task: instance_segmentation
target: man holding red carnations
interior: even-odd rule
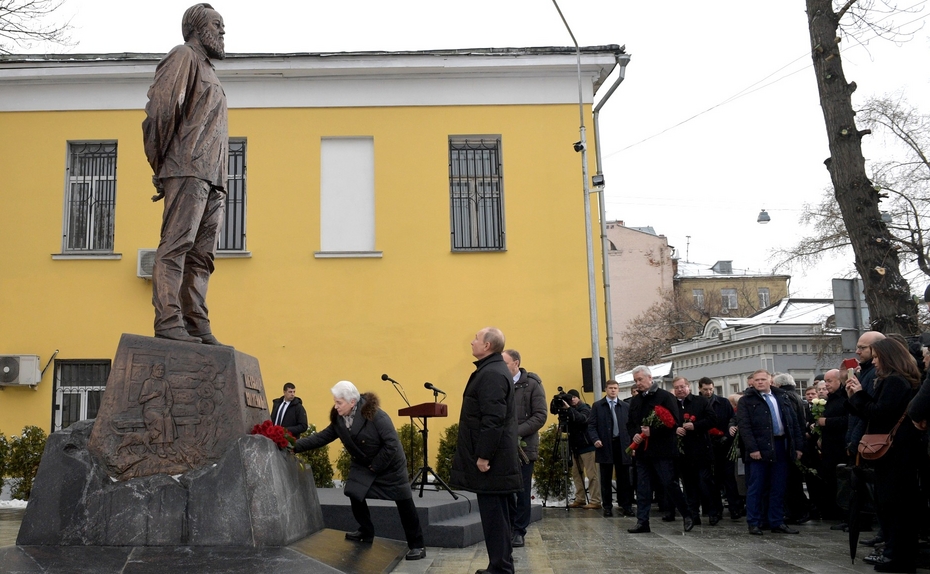
[[[639,393],[631,399],[628,425],[635,451],[634,459],[637,471],[637,524],[628,530],[631,534],[651,532],[649,521],[654,480],[659,485],[683,517],[684,532],[689,532],[693,527],[693,519],[679,485],[674,479],[674,462],[679,454],[676,430],[682,423],[676,399],[672,394],[660,388],[654,383],[649,368],[642,365],[633,369],[634,386]],[[658,419],[658,424],[649,422]]]

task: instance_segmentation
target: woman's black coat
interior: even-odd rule
[[[295,444],[295,452],[310,450],[324,446],[339,438],[352,458],[345,488],[345,495],[359,500],[364,498],[397,500],[413,498],[406,467],[406,457],[391,419],[379,406],[378,398],[373,393],[365,393],[360,397],[351,428],[346,428],[344,420],[333,407],[330,414],[331,424],[321,431],[300,439]]]

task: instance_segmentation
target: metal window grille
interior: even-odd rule
[[[114,218],[115,208],[117,143],[70,143],[66,197],[66,208],[63,250],[67,252],[112,252],[114,243]]]
[[[450,138],[449,151],[451,242],[453,250],[504,250],[504,230],[502,194],[501,138],[482,139]]]
[[[228,176],[225,221],[218,239],[218,249],[227,250],[244,251],[246,234],[246,140],[230,140],[229,144],[228,167]]]
[[[111,365],[110,360],[73,360],[71,361],[56,361],[55,394],[55,402],[53,416],[53,428],[57,431],[68,427],[76,421],[95,418],[101,403]]]

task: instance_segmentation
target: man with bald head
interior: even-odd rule
[[[824,485],[823,500],[818,501],[824,519],[843,519],[842,513],[836,503],[836,467],[840,464],[846,464],[850,461],[847,454],[845,437],[848,426],[848,415],[846,410],[847,394],[844,388],[842,373],[836,368],[825,373],[824,380],[828,392],[823,414],[813,424],[820,428],[821,438],[821,475]]]
[[[874,342],[886,338],[882,333],[875,331],[867,331],[861,335],[858,340],[855,352],[859,362],[859,367],[856,376],[865,392],[872,396],[876,373],[873,361],[871,346]],[[848,421],[848,429],[846,435],[846,443],[847,453],[851,456],[857,452],[858,444],[865,432],[866,426],[866,421],[850,413]]]
[[[514,386],[511,375],[502,356],[505,341],[503,333],[498,329],[488,326],[476,334],[471,346],[475,369],[465,387],[459,424],[456,451],[453,459],[450,484],[475,493],[481,519],[489,561],[488,569],[478,571],[496,574],[513,574],[514,569],[511,524],[508,507],[508,498],[523,489],[518,447],[517,419],[515,415]]]
[[[226,97],[210,59],[225,59],[223,18],[209,4],[201,3],[190,7],[182,16],[182,35],[185,43],[172,49],[157,66],[154,81],[147,94],[146,118],[142,124],[145,154],[154,172],[152,180],[157,192],[152,201],[165,200],[160,242],[156,251],[152,274],[153,302],[155,310],[154,331],[156,337],[194,343],[220,345],[212,332],[206,304],[207,285],[213,271],[218,233],[224,219],[226,195],[228,154],[228,126]]]

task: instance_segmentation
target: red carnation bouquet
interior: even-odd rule
[[[725,437],[725,433],[719,429],[715,427],[714,427],[708,430],[709,437],[710,436],[715,438],[724,437]]]
[[[670,411],[664,407],[657,405],[651,413],[642,420],[641,426],[646,426],[652,428],[659,428],[663,427],[672,428],[676,426],[676,422],[674,417]],[[627,454],[631,454],[642,445],[644,451],[648,448],[649,436],[643,437],[641,432],[634,436],[639,436],[644,439],[641,443],[632,442],[625,450]]]
[[[271,420],[267,420],[262,423],[254,426],[250,434],[257,434],[268,438],[274,442],[280,449],[292,448],[296,441],[292,434],[282,426],[273,424]]]

